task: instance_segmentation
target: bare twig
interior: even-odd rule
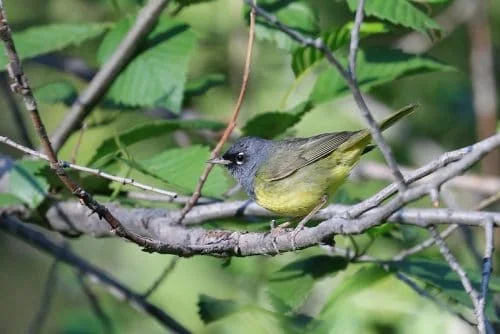
[[[55,291],[58,282],[58,269],[59,259],[56,257],[51,264],[44,288],[43,293],[39,307],[37,312],[27,332],[31,334],[40,333],[45,322],[48,314],[50,310],[51,304],[54,297]]]
[[[384,139],[377,123],[366,104],[355,78],[351,76],[350,70],[346,70],[321,38],[312,39],[303,35],[297,31],[280,22],[277,18],[255,4],[250,0],[242,0],[254,9],[256,14],[289,36],[296,41],[307,47],[315,48],[323,54],[327,60],[339,73],[345,81],[352,93],[361,113],[368,125],[371,135],[378,146],[391,170],[396,181],[397,188],[401,191],[406,190],[406,183],[393,156],[390,148]],[[351,45],[358,45],[357,41],[351,41]],[[362,14],[360,14],[358,24],[361,24]],[[355,38],[357,33],[353,33]],[[355,55],[351,58],[355,59]]]
[[[125,230],[123,226],[111,213],[107,208],[99,203],[87,192],[68,176],[58,160],[57,155],[51,144],[38,110],[37,102],[34,96],[28,80],[23,71],[23,69],[12,38],[12,34],[2,2],[0,0],[0,38],[3,42],[8,60],[7,69],[10,77],[13,82],[11,88],[23,98],[25,106],[29,113],[37,134],[50,163],[50,167],[69,191],[80,199],[93,213],[97,213],[98,217],[105,219],[117,235],[135,243],[142,247],[144,251],[153,252],[159,246],[158,243]]]
[[[481,313],[484,320],[483,324],[478,324],[483,327],[480,331],[480,333],[482,329],[484,333],[494,333],[488,323],[485,311],[485,308],[488,295],[488,287],[493,265],[492,263],[493,259],[492,258],[494,247],[494,234],[493,229],[494,225],[491,221],[486,223],[484,228],[485,232],[485,249],[483,261],[482,275],[481,288],[481,294],[479,300],[479,308],[478,312]]]
[[[476,119],[476,133],[479,140],[487,137],[496,133],[497,121],[497,100],[496,96],[497,92],[494,68],[493,49],[493,45],[488,16],[488,1],[484,0],[475,0],[477,7],[474,15],[472,15],[468,24],[470,41],[470,57],[471,77],[474,101],[474,108]],[[500,175],[500,149],[492,152],[483,159],[481,163],[481,169],[483,173],[495,175]]]
[[[349,57],[349,67],[350,75],[353,81],[356,81],[356,61],[358,49],[359,41],[359,32],[363,21],[364,15],[364,10],[365,0],[359,0],[358,5],[356,12],[354,25],[351,31],[351,35]]]
[[[7,75],[4,73],[0,73],[0,87],[2,91],[10,111],[14,117],[16,125],[21,136],[23,143],[28,147],[34,147],[30,137],[28,129],[26,123],[18,106],[15,100],[12,95],[12,91],[10,89]]]
[[[125,185],[133,186],[138,188],[160,194],[174,199],[177,195],[176,193],[157,188],[144,184],[138,182],[133,179],[116,176],[109,174],[98,169],[96,169],[78,165],[64,161],[56,161],[57,165],[64,169],[65,168],[69,168],[91,174]],[[34,150],[30,149],[19,144],[4,136],[0,136],[0,142],[1,142],[17,149],[33,156],[51,162],[47,155]]]
[[[254,41],[255,29],[255,9],[252,8],[250,15],[250,23],[247,48],[242,82],[238,99],[230,120],[222,136],[216,146],[211,152],[210,156],[211,160],[219,155],[223,146],[231,134],[236,125],[236,121],[240,111],[246,92],[249,79],[252,54]],[[186,204],[179,219],[178,223],[181,224],[186,215],[194,206],[201,195],[201,191],[210,173],[214,166],[213,164],[207,164],[199,179],[194,192],[190,200]]]
[[[4,216],[0,216],[0,229],[15,236],[19,239],[36,248],[58,259],[106,287],[110,293],[118,299],[128,303],[134,308],[147,314],[156,320],[167,329],[175,333],[190,333],[190,331],[184,327],[174,319],[159,308],[145,300],[142,295],[133,291],[129,288],[107,273],[96,267],[74,253],[66,247],[59,245],[48,238],[43,234],[12,218]]]
[[[485,321],[487,321],[483,313],[480,309],[480,296],[473,286],[464,269],[460,266],[458,262],[448,247],[445,242],[441,237],[435,226],[429,226],[428,229],[435,240],[435,242],[439,249],[442,255],[447,262],[451,269],[458,275],[466,293],[468,294],[472,302],[477,320],[477,326],[480,333],[486,333],[485,327]]]
[[[157,279],[156,279],[148,290],[143,294],[143,298],[145,299],[149,298],[152,294],[164,281],[168,276],[175,268],[178,262],[179,258],[175,256],[171,261],[164,269]]]
[[[77,279],[82,289],[88,300],[93,311],[97,318],[100,322],[103,328],[103,333],[114,333],[113,325],[111,320],[105,312],[102,307],[97,297],[93,292],[89,286],[88,286],[83,273],[77,272]]]
[[[173,203],[185,204],[190,200],[191,196],[186,196],[178,195],[175,197],[160,194],[152,193],[138,192],[132,191],[127,193],[127,197],[134,199],[150,201],[160,201],[164,202]],[[197,204],[206,204],[218,202],[221,202],[221,200],[202,197],[200,197],[197,202]]]
[[[70,111],[51,137],[54,149],[57,152],[63,145],[72,133],[92,110],[106,93],[114,80],[125,66],[129,63],[143,38],[148,35],[160,15],[169,2],[169,0],[149,0],[146,6],[140,11],[134,24],[114,52],[91,81],[89,85],[72,106]]]

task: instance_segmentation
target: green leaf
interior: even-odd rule
[[[49,104],[63,103],[66,105],[71,105],[78,96],[78,92],[76,88],[68,81],[56,81],[42,86],[35,89],[34,94],[41,102]]]
[[[0,207],[7,207],[17,205],[21,205],[26,203],[17,197],[9,193],[0,193]]]
[[[202,294],[199,299],[198,304],[198,313],[203,322],[207,324],[221,319],[239,311],[244,305],[236,302],[232,300],[225,300],[216,298]]]
[[[446,3],[450,1],[451,0],[410,0],[410,1],[418,3],[426,3],[437,4]]]
[[[318,32],[318,27],[317,18],[312,9],[306,3],[293,0],[289,1],[259,0],[257,4],[271,14],[276,16],[280,22],[295,30],[307,35],[316,35]],[[279,48],[289,51],[291,51],[298,47],[299,43],[296,42],[287,35],[261,18],[257,16],[255,28],[255,35],[257,39],[270,42]],[[248,6],[244,6],[244,15],[249,23],[249,14],[250,10]]]
[[[276,310],[282,313],[292,311],[299,307],[304,301],[309,294],[316,280],[344,269],[348,266],[347,258],[338,256],[317,255],[289,263],[271,276],[269,280],[268,291]]]
[[[141,141],[163,135],[176,130],[201,130],[205,129],[217,131],[222,129],[226,126],[222,123],[211,121],[197,119],[199,120],[166,120],[146,123],[138,125],[118,135],[118,139],[123,145],[128,146]],[[105,139],[97,149],[89,164],[93,164],[102,159],[106,158],[115,153],[119,150],[114,136],[110,136],[109,138]]]
[[[48,194],[49,185],[46,179],[43,175],[43,170],[47,168],[48,166],[46,162],[38,160],[20,160],[15,163],[10,172],[8,188],[8,192],[21,200],[31,208],[36,208],[45,199]]]
[[[314,48],[308,47],[299,47],[293,52],[292,59],[292,68],[296,77],[297,77],[305,71],[320,61],[324,56],[322,52]],[[342,47],[347,46],[350,42],[350,35],[353,25],[352,21],[345,25],[330,32],[321,33],[320,37],[332,52]],[[365,22],[361,25],[359,36],[362,38],[372,35],[385,33],[389,31],[388,27],[385,24],[378,22],[371,23]]]
[[[401,261],[387,263],[391,268],[400,271],[417,278],[439,289],[444,294],[451,299],[455,300],[461,304],[472,309],[474,308],[469,296],[464,290],[459,277],[449,266],[446,262],[442,261],[416,258],[411,258]],[[480,272],[468,271],[466,272],[473,286],[480,292],[481,278]],[[492,298],[488,298],[488,302],[486,306],[486,313],[489,319],[499,319],[492,302]],[[490,291],[500,292],[500,277],[491,276],[489,285]]]
[[[214,87],[219,86],[225,83],[226,79],[223,74],[216,73],[212,73],[188,82],[185,89],[184,94],[185,98],[189,98],[199,96],[204,94],[210,89]]]
[[[376,49],[371,48],[364,50],[360,50],[357,60],[357,77],[359,86],[363,91],[367,91],[372,88],[412,74],[433,72],[438,71],[451,71],[455,69],[452,66],[446,65],[434,59],[429,57],[410,55],[397,50],[376,48]],[[312,90],[310,99],[317,103],[325,102],[331,99],[340,97],[346,95],[349,91],[347,86],[344,80],[334,68],[330,67],[327,71],[323,72],[318,78]],[[345,58],[342,63],[346,63]]]
[[[304,115],[314,107],[313,103],[308,101],[300,104],[290,110],[281,112],[279,111],[266,112],[258,115],[248,121],[242,130],[245,136],[257,136],[263,138],[271,139],[283,133],[288,129],[292,127],[299,122]]]
[[[195,146],[191,146],[186,148],[172,149],[160,153],[149,159],[138,162],[145,170],[171,185],[178,187],[179,192],[192,193],[205,166],[210,154],[208,147]],[[202,190],[203,195],[211,197],[220,197],[229,187],[228,179],[225,175],[222,168],[215,168],[210,174]]]
[[[89,39],[95,38],[102,34],[110,25],[106,23],[81,23],[77,24],[54,24],[43,26],[39,26],[30,28],[18,33],[14,33],[13,37],[16,47],[21,59],[28,59],[43,54],[60,50],[72,45],[78,45]],[[0,68],[4,69],[7,64],[7,59],[3,51],[0,54]]]
[[[109,91],[107,97],[120,104],[134,107],[147,106],[161,106],[179,113],[182,103],[189,59],[194,47],[196,39],[194,34],[187,24],[176,21],[166,16],[162,16],[153,30],[139,48],[134,58],[120,74],[114,82]],[[102,64],[109,58],[134,23],[135,18],[129,17],[119,22],[105,37],[98,51],[98,59]]]
[[[430,30],[441,30],[441,27],[432,19],[424,13],[415,7],[406,0],[371,0],[365,2],[364,12],[369,16],[375,16],[395,24],[401,25],[421,32],[426,33]],[[346,0],[352,12],[356,10],[359,0]]]

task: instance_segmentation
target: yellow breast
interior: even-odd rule
[[[332,194],[345,180],[352,168],[359,159],[362,148],[344,152],[340,155],[333,154],[298,170],[292,174],[282,179],[272,181],[266,180],[265,175],[261,175],[257,173],[254,185],[254,190],[257,203],[263,207],[278,214],[291,217],[302,217],[306,215],[316,207],[324,195]]]

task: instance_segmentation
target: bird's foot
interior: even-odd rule
[[[272,239],[272,245],[275,252],[278,256],[280,253],[277,244],[276,239],[278,236],[284,232],[286,232],[286,227],[290,226],[290,222],[286,222],[278,225],[276,227],[276,220],[272,219],[270,225],[271,229],[270,232]]]

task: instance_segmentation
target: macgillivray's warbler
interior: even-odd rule
[[[334,132],[322,134],[307,138],[296,138],[280,140],[268,140],[256,137],[244,137],[237,140],[222,156],[208,161],[208,163],[224,165],[235,179],[240,183],[249,196],[261,206],[275,213],[290,217],[303,217],[294,232],[298,232],[313,215],[327,203],[327,194],[332,194],[345,180],[362,155],[375,147],[371,143],[371,135],[368,129],[363,130]],[[385,130],[407,115],[414,111],[417,105],[411,104],[394,113],[379,123],[381,130]]]

